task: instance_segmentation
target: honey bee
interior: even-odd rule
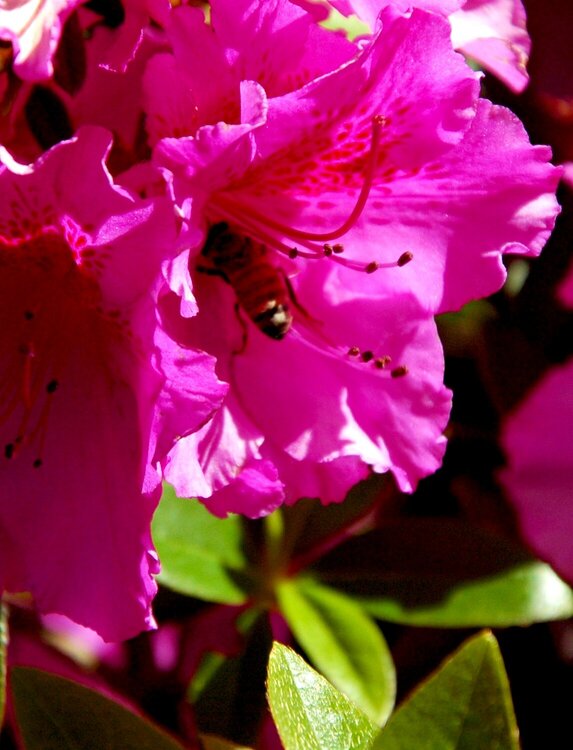
[[[269,261],[267,246],[263,243],[233,231],[226,222],[220,222],[213,225],[209,230],[202,254],[212,264],[210,267],[198,266],[198,270],[221,277],[230,284],[234,291],[239,305],[261,332],[273,339],[280,340],[284,338],[292,325],[293,318],[290,306],[292,293],[285,275]]]

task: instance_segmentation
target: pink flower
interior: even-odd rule
[[[0,39],[12,42],[14,54],[14,69],[18,76],[24,80],[35,81],[46,79],[52,76],[53,72],[52,60],[58,44],[63,26],[67,17],[83,0],[5,0],[0,11]]]
[[[219,376],[232,386],[223,410],[197,434],[178,442],[164,470],[180,495],[199,495],[214,513],[241,512],[255,516],[302,495],[319,496],[326,502],[341,500],[349,487],[369,470],[393,472],[401,489],[408,491],[440,465],[450,400],[443,383],[443,360],[432,316],[498,289],[505,279],[501,252],[539,253],[558,211],[553,193],[559,173],[548,164],[549,149],[531,147],[518,120],[507,111],[477,99],[477,78],[451,48],[449,24],[439,17],[418,11],[401,15],[389,8],[383,15],[380,33],[350,56],[348,43],[340,37],[331,73],[308,52],[310,19],[293,5],[278,1],[255,14],[253,3],[234,4],[236,27],[226,28],[227,2],[212,2],[213,26],[208,28],[193,11],[173,12],[174,56],[163,55],[151,61],[145,87],[156,163],[162,167],[186,227],[180,241],[186,249],[167,270],[170,285],[181,301],[183,316],[196,295],[200,313],[193,321],[177,320],[178,300],[164,299],[164,316],[175,339],[216,356]],[[213,60],[220,88],[205,86],[201,60]],[[290,90],[282,74],[286,49],[291,56],[290,79],[301,86]],[[157,85],[182,68],[171,94]],[[237,297],[244,311],[239,318],[233,309]],[[252,289],[269,288],[260,298]]]
[[[554,368],[546,374],[515,412],[508,419],[503,432],[502,440],[508,459],[508,467],[500,475],[507,488],[524,539],[541,558],[549,562],[561,576],[573,584],[573,450],[570,437],[571,423],[573,419],[573,360]]]
[[[480,63],[486,69],[493,73],[515,92],[523,91],[528,82],[526,67],[531,47],[531,42],[526,30],[525,13],[521,0],[416,0],[412,4],[406,0],[330,0],[330,4],[345,15],[354,14],[373,30],[376,26],[377,17],[382,9],[390,5],[403,11],[413,7],[447,16],[452,26],[452,40],[454,47]]]
[[[102,129],[90,128],[51,149],[31,167],[18,164],[2,149],[0,222],[1,312],[4,333],[0,345],[3,399],[0,421],[2,456],[0,467],[3,494],[0,503],[0,589],[31,592],[41,613],[60,613],[97,631],[105,640],[121,640],[153,625],[150,604],[156,588],[152,575],[159,569],[148,529],[160,490],[157,462],[178,437],[200,427],[218,406],[225,389],[213,376],[211,360],[205,355],[181,350],[157,327],[153,291],[159,281],[162,262],[173,246],[175,227],[170,207],[163,201],[139,201],[113,184],[104,164],[111,137]]]

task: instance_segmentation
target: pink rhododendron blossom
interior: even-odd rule
[[[455,48],[478,61],[485,68],[501,79],[512,91],[521,92],[528,83],[526,67],[532,43],[527,33],[525,12],[521,0],[415,0],[411,3],[406,0],[330,0],[330,4],[345,15],[354,14],[371,29],[375,29],[378,16],[381,10],[389,5],[403,12],[412,7],[448,16],[452,29],[452,41]]]
[[[226,388],[213,377],[213,363],[205,354],[183,351],[157,327],[153,292],[161,273],[161,263],[174,245],[175,227],[172,212],[166,201],[142,201],[114,186],[104,164],[111,136],[100,128],[85,128],[73,139],[56,145],[32,166],[19,165],[2,149],[0,220],[1,310],[4,331],[0,351],[3,399],[0,521],[0,588],[31,592],[40,611],[62,613],[111,640],[121,640],[153,625],[150,604],[156,588],[152,575],[159,568],[149,533],[150,520],[160,492],[155,456],[178,437],[200,427],[218,406]],[[177,387],[188,394],[182,403],[173,394]]]
[[[570,438],[573,415],[573,361],[549,371],[505,424],[502,440],[508,460],[508,466],[500,476],[507,488],[523,537],[541,558],[547,560],[568,582],[573,583],[573,449]]]
[[[509,112],[478,99],[478,78],[452,49],[448,22],[423,11],[401,14],[389,7],[381,16],[380,30],[367,45],[353,46],[338,36],[330,73],[307,47],[322,31],[297,7],[285,2],[233,4],[233,25],[227,20],[228,2],[212,2],[212,27],[191,9],[174,10],[169,34],[175,52],[151,58],[145,81],[150,138],[185,226],[180,241],[185,249],[166,271],[171,289],[180,297],[182,315],[196,297],[200,313],[191,321],[177,320],[177,304],[169,300],[163,312],[171,335],[188,346],[205,350],[217,358],[219,376],[231,385],[224,409],[202,431],[176,444],[164,471],[180,495],[200,496],[218,516],[230,511],[256,516],[305,494],[336,502],[368,469],[393,472],[402,490],[411,491],[419,479],[438,468],[444,448],[442,433],[449,411],[449,394],[443,385],[443,360],[432,316],[498,289],[505,279],[501,252],[538,253],[546,240],[558,209],[553,195],[559,173],[548,163],[549,149],[531,146],[518,120]],[[257,327],[249,310],[250,285],[270,288],[281,304]],[[206,86],[203,65],[213,60],[219,87]],[[164,80],[175,81],[171,94],[158,86]],[[288,77],[283,74],[287,49],[291,59]],[[246,274],[235,266],[237,252]],[[233,313],[237,298],[244,311]]]
[[[275,183],[289,158],[257,164],[255,149],[277,151],[300,144],[302,136],[295,121],[296,105],[285,118],[286,133],[279,127],[280,105],[289,106],[283,83],[276,83],[277,96],[268,101],[260,85],[245,81],[240,87],[240,98],[233,110],[242,123],[199,127],[196,136],[158,140],[157,159],[169,173],[174,197],[187,220],[186,239],[193,243],[193,294],[197,296],[200,314],[192,322],[180,321],[185,330],[170,334],[193,347],[202,348],[218,357],[218,374],[232,386],[223,410],[200,432],[177,443],[164,472],[180,494],[201,496],[214,513],[242,512],[252,516],[270,511],[286,498],[290,501],[302,495],[320,495],[324,501],[341,500],[349,487],[373,468],[377,471],[393,470],[402,488],[411,491],[418,479],[438,467],[444,448],[442,433],[449,411],[449,392],[443,387],[443,359],[433,320],[407,287],[402,294],[392,286],[399,269],[396,255],[390,260],[387,280],[370,285],[365,262],[358,259],[338,264],[312,252],[316,243],[310,243],[309,259],[292,262],[280,254],[285,246],[278,231],[240,209],[245,221],[242,230],[276,248],[276,265],[266,267],[270,275],[292,273],[292,295],[302,306],[292,331],[278,345],[253,327],[245,335],[243,323],[232,313],[234,291],[204,270],[198,257],[205,240],[205,210],[216,219],[226,219],[228,200],[252,203],[251,191],[260,185],[255,203],[264,208],[263,200],[285,214]],[[452,69],[443,76],[438,97],[431,79],[420,84],[428,118],[436,127],[411,147],[411,161],[442,153],[463,134],[475,94],[476,78],[451,51],[446,25],[438,19],[418,17],[418,23],[430,22],[432,41],[443,44],[438,53],[450,51]],[[370,195],[359,173],[353,180],[351,168],[379,155],[373,148],[372,115],[362,112],[363,131],[354,153],[347,147],[348,164],[338,169],[349,178],[348,195],[338,195],[340,206],[331,205],[333,215],[322,220],[336,226],[358,212],[354,207],[357,194]],[[383,87],[372,70],[384,55],[382,42],[371,59],[355,58],[351,82],[330,78],[325,93],[319,90],[314,108],[336,88],[354,92],[361,81],[366,101],[377,96],[376,86]],[[307,155],[297,165],[292,186],[304,195],[306,207],[320,198],[307,179]],[[194,112],[175,109],[177,128],[195,131],[198,118],[217,103],[208,100]],[[295,204],[296,194],[288,190],[289,172],[278,180],[285,208],[294,207],[293,217],[299,225],[304,214]],[[179,276],[190,264],[186,253],[184,266],[171,266],[170,285],[180,296],[186,289]],[[149,116],[157,138],[165,120],[165,98],[161,116]],[[177,67],[163,55],[150,70],[148,82],[163,65]],[[441,105],[433,103],[445,95],[453,108],[442,120]],[[318,131],[322,123],[299,121],[300,130]],[[356,103],[351,93],[340,103],[341,113]],[[176,326],[177,303],[163,313]],[[295,37],[293,46],[305,58],[304,41]],[[265,117],[276,101],[275,128]],[[393,43],[400,47],[406,30],[400,28]],[[343,138],[351,142],[352,135],[341,120]],[[321,209],[309,213],[319,228]],[[292,15],[293,6],[277,2],[275,11],[287,8]],[[348,57],[349,44],[341,39],[339,48]],[[340,187],[324,180],[324,192]],[[302,114],[310,111],[310,103],[300,101]],[[394,64],[398,68],[406,50],[401,49]],[[395,159],[407,147],[395,144]],[[211,45],[216,41],[212,31],[205,27]],[[422,128],[414,116],[411,129]],[[320,384],[319,399],[312,384]],[[289,393],[286,410],[280,407]],[[388,19],[399,24],[410,19]],[[296,66],[290,74],[297,80]]]
[[[0,5],[0,39],[11,42],[14,54],[14,69],[18,76],[25,80],[36,81],[49,78],[53,72],[52,60],[58,44],[64,22],[68,16],[83,0],[1,0]]]

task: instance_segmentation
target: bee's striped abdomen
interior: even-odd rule
[[[292,314],[290,310],[290,294],[281,272],[270,262],[266,246],[246,236],[233,232],[226,223],[222,222],[211,227],[202,253],[211,260],[214,270],[225,278],[234,290],[239,304],[261,332],[274,339],[280,340],[285,336],[292,324]]]

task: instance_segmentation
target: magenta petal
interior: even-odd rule
[[[220,407],[227,390],[227,385],[218,380],[214,371],[215,359],[203,352],[181,348],[161,330],[156,333],[157,353],[157,369],[165,376],[165,383],[157,401],[156,416],[153,424],[154,442],[154,460],[159,461],[163,460],[176,441],[201,428]]]
[[[281,505],[284,499],[284,485],[279,477],[277,469],[269,460],[251,460],[241,470],[238,477],[209,497],[200,499],[203,503],[214,515],[224,518],[230,513],[242,514],[250,518],[257,518],[268,514]]]
[[[0,39],[11,42],[14,50],[14,69],[17,75],[25,80],[38,81],[51,77],[53,73],[53,56],[57,48],[63,26],[67,17],[83,0],[45,0],[41,2],[13,2],[3,3],[0,12]]]
[[[76,351],[73,373],[77,381],[61,387],[66,399],[50,415],[49,436],[39,470],[24,465],[19,472],[3,470],[2,483],[5,498],[19,498],[19,502],[3,503],[0,509],[0,522],[16,555],[8,561],[6,586],[12,590],[30,590],[40,611],[61,613],[95,630],[106,640],[122,640],[154,625],[150,607],[156,588],[151,575],[159,571],[148,530],[158,496],[146,498],[141,495],[141,452],[134,440],[140,429],[135,395],[125,383],[110,384],[106,378],[98,377],[99,363],[86,346],[86,351]]]
[[[455,47],[476,60],[516,92],[520,92],[526,87],[529,80],[526,67],[531,47],[531,41],[526,28],[526,15],[521,0],[467,0],[461,9],[449,17],[452,27],[452,41]]]
[[[329,0],[330,4],[340,12],[347,16],[354,14],[374,31],[378,16],[383,8],[390,6],[402,12],[407,11],[413,7],[442,15],[448,15],[459,9],[465,0],[416,0],[412,2],[405,0]]]
[[[550,562],[567,581],[573,583],[573,452],[570,436],[570,428],[573,417],[573,361],[556,368],[549,372],[508,420],[503,433],[503,443],[508,459],[508,468],[501,473],[501,477],[508,490],[523,536],[540,557]]]
[[[0,209],[0,315],[8,334],[0,339],[0,369],[4,398],[0,416],[1,472],[4,495],[0,507],[0,536],[3,542],[0,576],[2,585],[12,591],[29,590],[41,612],[61,613],[93,629],[109,641],[127,638],[154,625],[151,608],[158,564],[149,533],[150,520],[159,496],[159,477],[146,458],[156,399],[166,375],[153,365],[153,341],[156,324],[152,291],[161,278],[161,261],[172,251],[175,234],[174,216],[165,201],[140,201],[114,185],[104,163],[111,137],[98,128],[84,128],[71,141],[59,143],[33,165],[18,165],[3,151],[0,178],[3,199]]]
[[[532,256],[539,254],[548,238],[560,208],[554,195],[561,171],[549,163],[551,149],[541,146],[532,146],[521,124],[513,114],[484,100],[480,100],[475,119],[461,144],[412,178],[394,182],[386,195],[372,197],[373,211],[364,217],[372,236],[384,251],[384,259],[388,260],[389,247],[396,255],[407,250],[413,253],[413,261],[400,270],[376,274],[368,284],[373,288],[378,284],[411,291],[426,305],[438,312],[457,309],[470,300],[489,295],[501,287],[506,276],[502,261],[503,253],[514,253]],[[356,232],[356,254],[364,246],[365,234]],[[344,245],[351,249],[354,243],[347,239]]]

